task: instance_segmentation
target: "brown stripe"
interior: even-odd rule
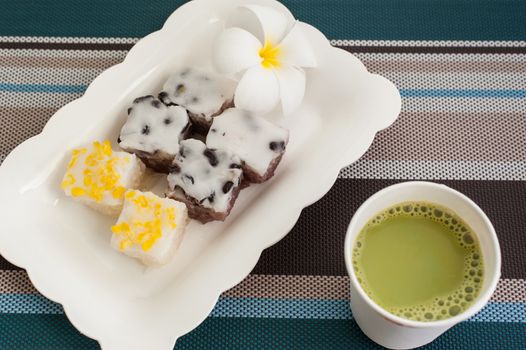
[[[23,294],[38,293],[37,291],[29,279],[27,273],[23,270],[15,271],[17,270],[1,271],[0,269],[0,294]]]
[[[347,276],[295,276],[273,275],[249,275],[238,285],[223,293],[222,296],[237,297],[270,298],[301,298],[324,299],[345,299],[349,297],[349,280]]]
[[[229,290],[223,293],[222,296],[227,297],[260,298],[282,298],[305,299],[325,299],[340,300],[349,298],[349,277],[345,276],[301,276],[287,275],[248,275],[241,283]],[[490,300],[504,302],[522,302],[526,301],[526,280],[518,279],[503,279],[499,281],[496,291]]]
[[[0,107],[0,137],[0,154],[7,154],[19,144],[25,140],[35,135],[39,134],[50,117],[55,113],[56,109],[52,108],[34,108],[12,107]]]
[[[103,69],[122,62],[122,59],[118,58],[110,58],[106,57],[94,58],[78,58],[56,57],[41,57],[35,56],[31,57],[15,56],[3,56],[1,59],[0,66],[5,67],[41,68],[88,68]]]
[[[354,53],[417,53],[440,54],[526,54],[526,47],[486,47],[464,46],[337,46],[347,51]]]
[[[379,133],[369,151],[364,155],[364,159],[379,160],[437,160],[502,161],[526,161],[526,148],[522,141],[526,139],[526,124],[524,120],[524,113],[474,112],[402,112],[397,121],[389,128]]]
[[[401,72],[410,74],[423,72],[426,73],[502,73],[526,73],[526,62],[506,62],[495,60],[475,61],[449,61],[433,59],[428,56],[423,61],[422,56],[410,57],[404,57],[404,59],[391,59],[379,60],[375,59],[369,55],[360,58],[370,72],[381,74],[389,72]]]
[[[349,278],[345,276],[295,276],[273,275],[248,275],[241,283],[221,295],[225,297],[264,298],[322,299],[340,300],[349,298]],[[0,271],[0,294],[29,294],[38,292],[30,281],[26,272],[22,271]],[[518,279],[501,279],[491,300],[502,302],[526,302],[526,280]]]
[[[319,201],[304,209],[297,223],[288,235],[277,244],[263,251],[258,263],[253,270],[253,274],[278,275],[308,275],[343,276],[347,275],[344,262],[343,250],[346,231],[353,214],[366,199],[378,191],[390,185],[401,182],[401,180],[345,179],[339,178],[329,192]],[[470,181],[449,180],[433,182],[442,183],[463,193],[474,200],[486,213],[492,222],[499,238],[502,254],[502,278],[519,278],[526,279],[526,257],[523,250],[526,245],[526,236],[524,232],[526,213],[524,202],[526,195],[526,181]]]
[[[134,44],[130,44],[124,43],[120,44],[114,43],[49,43],[27,42],[0,42],[0,49],[30,49],[53,50],[103,50],[124,51],[129,51]]]
[[[4,270],[5,271],[9,271],[13,270],[18,271],[22,271],[24,270],[10,263],[4,258],[0,255],[0,271]]]
[[[526,53],[526,47],[485,47],[465,46],[461,47],[443,46],[338,46],[348,51],[355,53],[430,53],[473,54],[522,54]],[[0,49],[33,49],[56,50],[129,50],[134,44],[92,43],[48,43],[26,42],[0,42]]]

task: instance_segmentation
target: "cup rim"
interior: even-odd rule
[[[344,255],[347,272],[357,291],[366,303],[374,310],[386,319],[399,325],[414,328],[431,328],[444,326],[448,327],[463,321],[471,317],[478,312],[487,304],[495,290],[501,275],[501,254],[499,242],[494,228],[488,217],[477,204],[464,194],[445,185],[431,182],[421,181],[409,181],[399,183],[385,187],[368,198],[355,212],[351,220],[347,230],[344,245]],[[496,271],[491,277],[487,288],[478,297],[475,302],[465,311],[455,316],[446,319],[426,322],[406,319],[395,315],[385,310],[376,303],[367,295],[358,281],[352,266],[352,249],[354,241],[351,241],[351,233],[362,228],[357,226],[357,218],[362,211],[378,198],[392,191],[414,186],[422,186],[437,189],[441,191],[445,191],[458,197],[465,202],[476,211],[481,221],[487,226],[492,245],[492,249],[495,257]]]

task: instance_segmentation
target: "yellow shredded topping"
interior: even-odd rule
[[[142,194],[138,195],[136,191],[130,190],[124,194],[126,205],[133,205],[135,214],[134,218],[129,221],[124,220],[111,228],[113,233],[123,236],[119,245],[119,250],[124,250],[133,245],[140,245],[143,251],[148,251],[162,235],[162,226],[166,225],[173,229],[176,225],[175,221],[176,217],[174,208],[170,207],[164,208],[160,199],[156,197],[146,196]],[[145,218],[140,220],[135,217]]]
[[[155,196],[148,196],[133,190],[129,190],[124,194],[125,202],[125,209],[129,206],[133,206],[133,214],[131,218],[121,219],[118,223],[111,228],[114,234],[121,236],[121,240],[118,247],[122,251],[131,246],[139,245],[144,252],[147,252],[163,234],[163,227],[168,227],[174,230],[177,226],[175,221],[176,219],[175,208],[164,205],[161,199]]]
[[[129,162],[129,157],[115,156],[112,151],[110,142],[106,140],[102,144],[98,141],[93,142],[93,149],[88,154],[88,149],[82,148],[73,150],[71,159],[68,165],[66,174],[61,184],[62,189],[71,188],[71,194],[73,197],[86,196],[98,202],[102,201],[106,192],[110,193],[113,198],[118,199],[122,198],[126,189],[119,185],[120,175],[116,168],[120,164],[125,164]],[[71,171],[77,166],[86,166],[82,173],[83,178],[77,180]],[[83,160],[81,160],[84,155],[83,164],[78,163]]]
[[[85,193],[86,193],[84,189],[80,187],[74,187],[73,189],[72,187],[71,193],[73,197],[77,197],[85,195]]]
[[[259,55],[262,59],[261,65],[265,68],[269,69],[273,68],[277,68],[281,65],[278,57],[281,52],[281,47],[272,45],[269,41],[266,41],[264,46],[259,50]]]

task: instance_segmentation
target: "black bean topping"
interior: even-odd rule
[[[223,131],[222,136],[225,136],[226,134],[226,132],[224,132]]]
[[[229,168],[234,169],[240,169],[242,168],[241,165],[236,163],[231,163],[233,164],[230,164]]]
[[[210,165],[214,167],[218,165],[218,161],[219,162],[214,150],[210,149],[206,149],[203,153],[203,154],[208,160],[210,164]]]
[[[169,102],[167,101],[166,100],[168,96],[168,93],[164,91],[160,92],[158,96],[160,100],[164,103],[165,103]]]
[[[281,152],[281,151],[285,150],[285,142],[283,141],[274,141],[269,143],[269,148],[273,151],[277,152]]]
[[[212,192],[208,198],[209,202],[212,203],[214,202],[215,198],[215,192]]]
[[[194,183],[194,178],[191,176],[187,174],[182,175],[189,180],[193,185]]]
[[[121,141],[122,141],[120,137],[118,137],[117,142],[117,143],[121,143]]]
[[[149,125],[144,125],[141,131],[142,134],[145,135],[149,135],[150,131],[150,129]]]
[[[232,188],[234,184],[233,183],[232,181],[229,181],[225,183],[222,189],[225,194],[229,192]]]
[[[154,99],[154,96],[150,95],[146,95],[146,96],[139,97],[134,100],[133,103],[137,103],[136,104],[149,99]]]
[[[162,104],[160,101],[156,100],[152,100],[151,103],[151,105],[155,108],[160,108]]]
[[[180,166],[176,163],[174,163],[170,166],[169,171],[171,173],[179,174],[181,170]]]
[[[166,118],[165,118],[163,122],[164,122],[165,125],[168,125],[172,123],[172,119],[168,117]]]
[[[127,110],[127,111],[128,116],[131,112],[133,108],[131,107],[130,106]]]
[[[218,131],[214,128],[213,128],[209,130],[214,133]]]
[[[176,94],[180,94],[185,92],[186,88],[184,84],[179,84],[177,85],[175,90]]]

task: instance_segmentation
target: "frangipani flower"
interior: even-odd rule
[[[236,90],[234,100],[236,107],[259,113],[264,113],[273,109],[281,102],[283,113],[286,115],[294,111],[301,103],[305,94],[306,76],[302,67],[316,67],[316,59],[311,47],[304,35],[302,25],[285,14],[273,8],[257,5],[246,5],[241,8],[246,16],[249,11],[257,20],[248,21],[238,18],[238,22],[243,22],[243,26],[227,28],[219,37],[214,48],[213,60],[216,67],[219,72],[232,75],[238,73],[242,75]],[[254,27],[256,21],[259,25]]]

